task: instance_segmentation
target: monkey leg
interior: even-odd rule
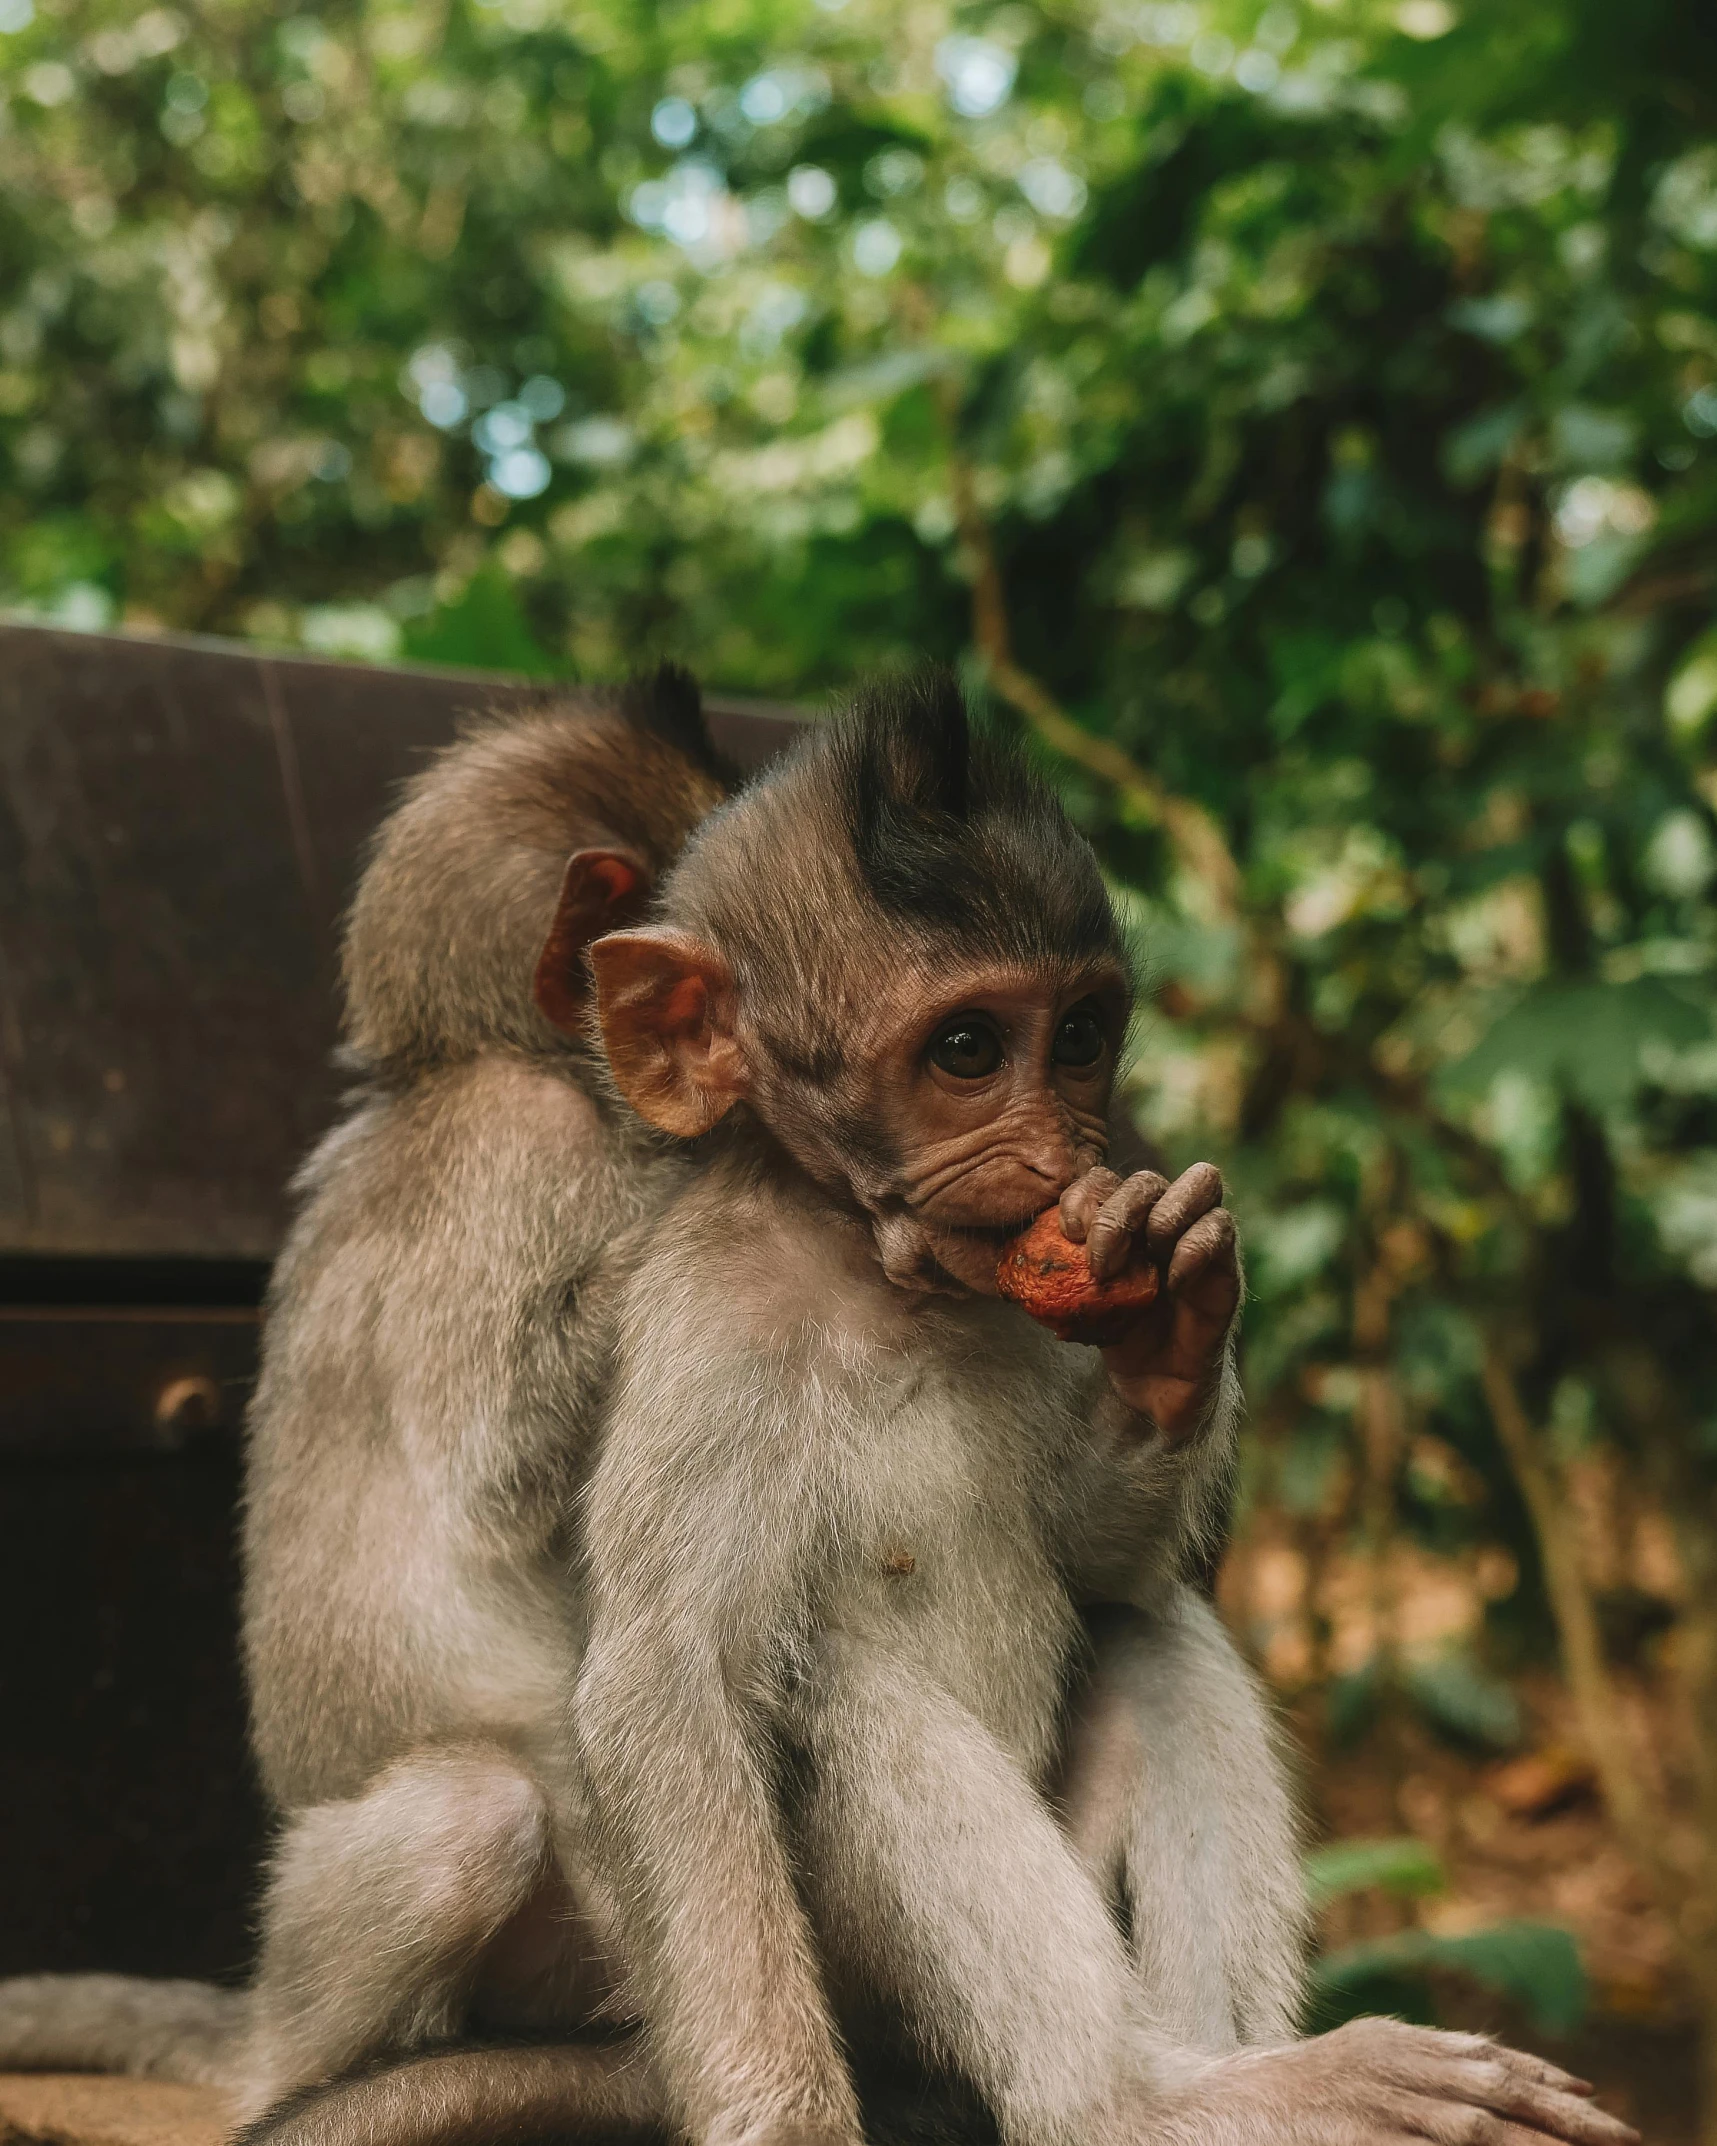
[[[418,1752],[389,1766],[356,1798],[309,1807],[289,1820],[268,1875],[250,2051],[241,2093],[244,2115],[252,2116],[293,2090],[334,2076],[367,2058],[451,2035],[484,1954],[553,1881],[550,1810],[542,1791],[512,1755],[499,1746],[473,1742]]]
[[[1080,1860],[1019,1765],[976,1720],[938,1689],[915,1683],[893,1662],[868,1668],[859,1644],[809,1728],[814,1780],[801,1814],[810,1909],[837,1988],[865,1989],[899,2005],[906,2027],[931,2059],[961,2074],[993,2110],[1004,2139],[1021,2145],[1093,2135],[1127,2065],[1133,2000],[1129,1967],[1116,1925]]]
[[[636,2041],[577,2046],[459,2048],[424,2053],[299,2091],[246,2126],[231,2146],[521,2146],[604,2145],[609,2139],[635,2146],[646,2135],[667,2139],[666,2101]]]
[[[1274,1732],[1258,1689],[1208,1603],[1184,1588],[1156,1615],[1106,1607],[1092,1619],[1096,1660],[1072,1711],[1059,1798],[1069,1839],[1101,1891],[1122,1913],[1147,2019],[1167,2041],[1215,2053],[1292,2034],[1300,2001],[1306,1918],[1293,1812]]]

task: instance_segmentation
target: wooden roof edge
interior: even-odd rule
[[[366,675],[423,679],[444,684],[469,683],[473,688],[618,682],[544,678],[516,672],[417,662],[368,662],[224,636],[120,629],[89,630],[22,612],[0,609],[0,634],[23,633],[101,648],[174,650],[284,666],[301,673],[336,674],[356,680]],[[704,704],[709,711],[784,724],[803,724],[814,712],[807,704],[704,688]]]

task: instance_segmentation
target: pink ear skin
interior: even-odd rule
[[[600,1023],[609,1063],[621,1092],[644,1119],[679,1138],[693,1138],[710,1129],[746,1092],[745,1062],[734,1031],[734,992],[731,974],[721,957],[685,932],[665,928],[608,934],[591,945],[588,957],[596,979]]]
[[[566,1033],[580,1034],[589,986],[582,957],[592,941],[634,920],[643,910],[650,890],[651,874],[644,861],[627,851],[590,848],[573,854],[566,867],[555,916],[534,972],[533,997],[537,1008],[552,1025]]]

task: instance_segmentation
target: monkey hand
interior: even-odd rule
[[[1059,1201],[1062,1229],[1070,1240],[1084,1244],[1091,1276],[1100,1283],[1122,1274],[1139,1246],[1162,1276],[1162,1285],[1102,1352],[1112,1385],[1124,1404],[1151,1419],[1171,1444],[1190,1437],[1203,1419],[1221,1369],[1224,1347],[1242,1290],[1234,1219],[1222,1205],[1224,1183],[1214,1165],[1199,1162],[1171,1183],[1157,1172],[1143,1171],[1123,1179],[1107,1169],[1094,1170],[1068,1188]]]
[[[1171,2146],[1201,2146],[1242,2138],[1257,2146],[1425,2146],[1426,2141],[1492,2146],[1639,2146],[1638,2133],[1594,2104],[1591,2086],[1541,2060],[1478,2036],[1416,2027],[1388,2018],[1365,2018],[1309,2040],[1220,2059],[1166,2097],[1156,2096],[1137,2124],[1124,2126],[1134,2137]]]

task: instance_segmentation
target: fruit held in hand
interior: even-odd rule
[[[1085,1246],[1071,1241],[1063,1234],[1058,1206],[1045,1211],[1006,1248],[997,1270],[997,1289],[1065,1341],[1105,1347],[1121,1338],[1139,1311],[1153,1302],[1160,1288],[1160,1276],[1154,1264],[1132,1265],[1110,1279],[1098,1282],[1091,1275]]]

